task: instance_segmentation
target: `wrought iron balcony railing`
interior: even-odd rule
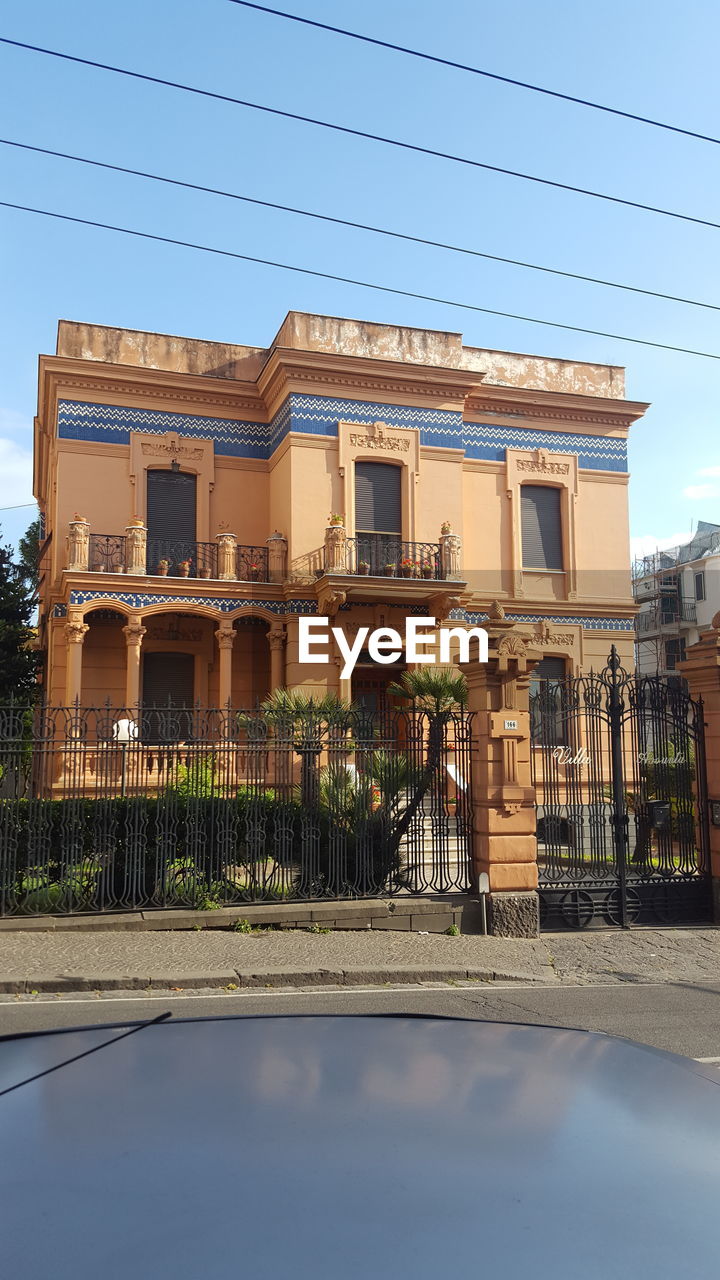
[[[146,570],[149,575],[176,576],[208,579],[217,577],[217,546],[213,543],[166,540],[149,538],[147,544]]]
[[[236,550],[236,578],[241,581],[269,582],[268,547],[237,545]]]
[[[216,543],[148,538],[144,559],[145,571],[150,576],[186,577],[197,579],[217,579],[219,575],[219,550]],[[91,571],[117,574],[134,571],[130,568],[128,538],[123,535],[91,534],[89,538],[88,566]],[[224,572],[225,577],[234,575],[237,581],[269,582],[269,561],[268,548],[264,546],[244,546],[236,545],[229,569]]]
[[[345,539],[345,561],[344,570],[347,574],[388,578],[393,577],[409,579],[440,579],[442,575],[440,545],[436,543],[414,543],[401,541],[390,536],[378,533]],[[326,555],[324,566],[326,571],[329,567]]]
[[[112,572],[121,573],[125,572],[126,560],[126,537],[122,536],[99,534],[92,534],[89,538],[89,554],[88,561],[89,567],[92,571],[108,573]]]

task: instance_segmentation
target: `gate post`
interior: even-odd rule
[[[531,779],[529,691],[530,673],[543,654],[531,648],[532,638],[519,632],[514,623],[505,619],[503,608],[496,601],[490,608],[486,628],[489,639],[488,663],[461,664],[468,686],[468,711],[472,713],[471,748],[472,855],[474,885],[483,872],[489,877],[490,932],[497,936],[536,937],[539,931],[539,916],[535,792]]]
[[[709,851],[713,909],[715,923],[720,923],[720,826],[711,821],[709,810],[713,810],[713,818],[720,822],[720,815],[715,806],[720,805],[720,612],[713,617],[710,630],[702,635],[698,642],[687,649],[685,661],[677,664],[677,669],[687,680],[691,697],[695,699],[702,698],[705,748],[704,752],[707,782],[705,789],[700,773],[703,766],[701,751],[697,752],[696,767],[698,774],[697,796],[699,808],[698,819],[702,835],[705,831]]]

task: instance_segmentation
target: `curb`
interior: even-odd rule
[[[503,972],[476,968],[454,967],[438,968],[403,966],[395,966],[391,968],[299,971],[291,969],[267,969],[258,973],[231,969],[202,972],[96,975],[92,976],[39,974],[33,977],[0,980],[0,994],[67,993],[76,992],[208,989],[269,989],[281,987],[395,985],[429,982],[451,983],[461,981],[490,983],[496,981],[527,983],[548,981],[545,975]]]

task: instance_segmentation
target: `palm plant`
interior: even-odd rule
[[[416,775],[409,801],[393,832],[394,848],[398,848],[421,806],[441,763],[447,727],[454,714],[464,709],[467,701],[467,685],[464,675],[455,668],[430,666],[404,672],[400,681],[389,685],[389,692],[411,702],[413,709],[423,714],[427,721],[427,743],[423,767]]]

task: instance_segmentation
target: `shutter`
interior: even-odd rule
[[[355,467],[355,532],[384,532],[400,537],[402,532],[401,515],[401,468],[391,464],[371,462],[356,462]]]
[[[534,570],[563,571],[561,512],[561,494],[559,489],[548,486],[522,485],[521,490],[522,555],[523,568]]]
[[[531,676],[533,681],[542,679],[555,680],[563,680],[566,675],[566,664],[564,658],[546,656],[536,665]]]
[[[196,538],[196,476],[188,473],[156,470],[148,470],[147,475],[147,523],[149,540],[194,542]]]
[[[170,700],[174,708],[185,707],[192,707],[194,696],[194,658],[192,654],[168,652],[148,652],[143,657],[143,703],[147,706],[164,707]]]
[[[143,710],[141,720],[141,734],[143,742],[156,744],[191,740],[193,736],[194,660],[193,654],[162,652],[148,652],[143,657]],[[147,710],[154,707],[159,710]]]

